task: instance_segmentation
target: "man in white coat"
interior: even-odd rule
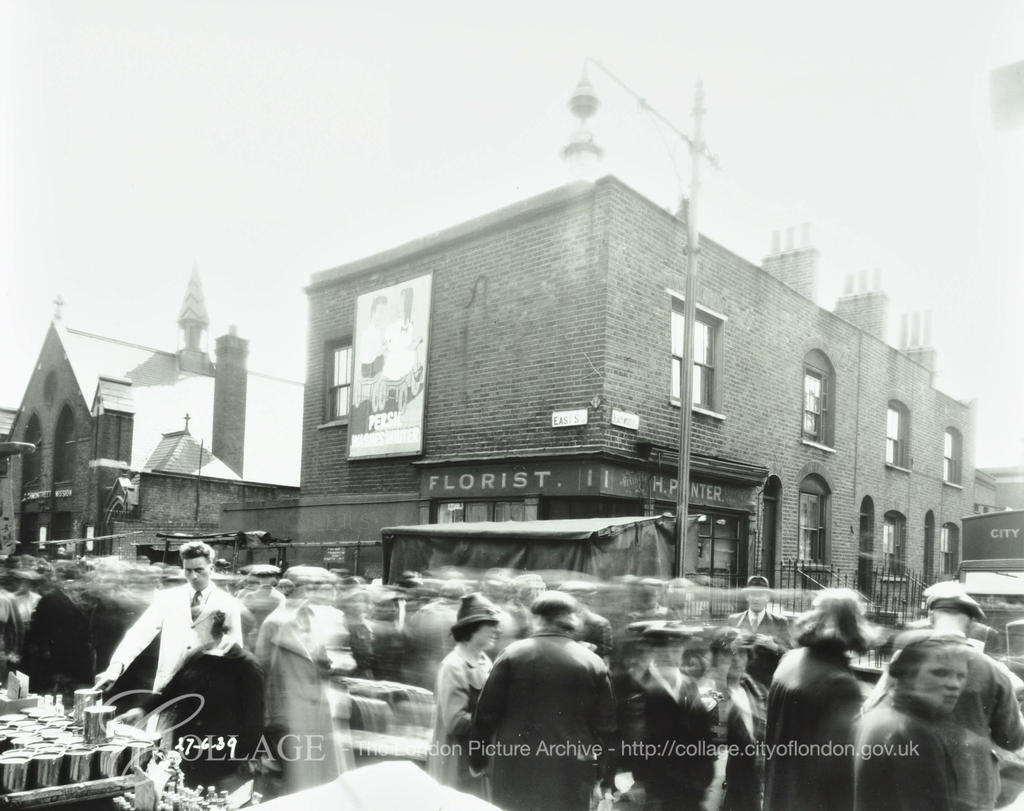
[[[242,643],[239,604],[234,597],[211,582],[214,553],[210,546],[200,541],[184,543],[179,551],[187,584],[157,592],[152,603],[128,631],[114,652],[108,668],[96,676],[96,688],[104,690],[113,684],[138,655],[159,635],[159,654],[153,689],[156,693],[163,689],[191,653],[201,646],[200,626],[210,621],[214,612],[220,611],[225,615],[227,631],[224,640],[226,647],[233,642]]]

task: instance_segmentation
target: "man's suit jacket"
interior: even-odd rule
[[[219,610],[225,613],[227,629],[223,644],[242,643],[242,634],[239,604],[234,597],[211,583],[209,595],[200,613],[193,622],[191,614],[192,587],[187,584],[158,592],[149,607],[127,632],[112,656],[110,664],[103,676],[117,678],[150,643],[156,636],[160,637],[158,662],[153,688],[157,693],[164,688],[190,653],[200,647],[204,639],[208,639],[214,612]]]
[[[789,641],[789,624],[786,618],[766,611],[756,631],[751,626],[748,612],[744,611],[729,616],[728,625],[749,633],[755,633],[773,637],[778,641],[788,645]]]

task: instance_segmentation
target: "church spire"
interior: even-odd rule
[[[209,325],[209,319],[197,265],[194,264],[183,301],[178,315],[179,337],[178,351],[179,369],[197,373],[209,373],[211,366],[209,359],[206,336]]]
[[[199,275],[197,264],[194,264],[185,295],[178,317],[178,324],[184,329],[187,324],[194,324],[206,329],[209,325],[209,319],[205,304],[205,300]]]

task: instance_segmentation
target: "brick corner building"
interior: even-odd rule
[[[386,524],[655,514],[674,510],[679,420],[679,386],[686,237],[685,223],[610,176],[592,183],[577,182],[369,258],[314,275],[308,287],[310,318],[303,428],[302,499],[297,537],[309,540],[375,538]],[[969,407],[935,390],[920,337],[898,350],[885,342],[886,298],[880,290],[850,289],[833,313],[814,304],[817,252],[806,244],[775,250],[762,269],[708,239],[702,242],[695,345],[690,512],[701,515],[698,571],[736,582],[795,558],[810,567],[948,569],[955,558],[960,517],[971,511],[973,437]]]

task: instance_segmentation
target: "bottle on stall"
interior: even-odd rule
[[[63,702],[63,697],[60,693],[55,696],[55,715],[60,718],[66,718],[66,713]]]

